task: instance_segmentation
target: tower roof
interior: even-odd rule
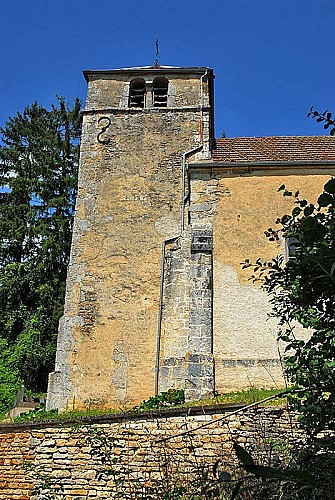
[[[198,67],[187,67],[167,66],[156,65],[152,66],[144,66],[125,68],[114,69],[104,70],[84,70],[83,74],[87,82],[90,76],[94,76],[103,75],[108,76],[124,74],[133,75],[139,75],[144,73],[161,74],[195,74],[200,75],[206,72],[210,75],[213,75],[213,69],[204,66]]]

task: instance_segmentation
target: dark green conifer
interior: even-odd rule
[[[81,124],[81,104],[78,98],[71,109],[62,97],[49,110],[35,103],[8,120],[1,132],[2,136],[0,148],[0,346],[6,346],[4,363],[32,390],[45,390],[48,372],[53,368],[58,323],[63,307],[66,273],[69,256],[77,181]]]

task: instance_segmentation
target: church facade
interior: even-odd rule
[[[282,183],[312,200],[316,199],[324,184],[335,171],[335,139],[328,137],[281,137],[214,139],[214,73],[209,67],[183,68],[156,66],[103,71],[84,71],[88,89],[83,125],[78,192],[64,313],[60,323],[55,369],[49,376],[47,409],[89,406],[126,407],[170,388],[184,388],[187,399],[207,397],[219,392],[257,387],[283,386],[283,377],[276,335],[277,323],[268,316],[270,309],[267,296],[260,288],[249,281],[250,271],[241,269],[244,259],[269,258],[285,251],[285,241],[269,242],[263,234],[277,218],[292,209],[292,201],[276,191]]]

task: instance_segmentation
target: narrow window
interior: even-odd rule
[[[290,236],[285,238],[285,260],[286,262],[291,259],[294,259],[299,251],[300,244],[298,239],[294,237]]]
[[[129,102],[129,107],[137,107],[144,108],[145,106],[146,88],[145,81],[142,79],[138,78],[131,81],[130,87]]]
[[[153,83],[153,106],[156,107],[167,107],[168,87],[168,80],[164,77],[156,77]]]

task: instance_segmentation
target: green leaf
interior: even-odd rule
[[[335,194],[335,178],[331,178],[324,186],[324,191],[331,194]]]
[[[296,470],[292,470],[290,471],[286,471],[282,474],[287,477],[291,479],[299,481],[309,482],[311,483],[315,481],[315,480],[314,476],[307,471]]]
[[[309,217],[311,216],[303,218],[300,221],[301,230],[304,232],[312,230],[315,230],[315,228],[318,224],[317,220],[313,217]]]
[[[235,500],[237,497],[243,484],[242,480],[241,482],[240,480],[235,486],[232,492],[231,500]]]
[[[307,206],[304,210],[304,216],[308,217],[309,216],[313,214],[315,208],[313,204],[311,204]]]
[[[244,465],[243,467],[246,471],[251,473],[258,477],[266,479],[294,480],[296,481],[313,482],[314,478],[310,473],[306,471],[295,470],[283,471],[268,466],[254,465]]]
[[[330,438],[316,439],[315,440],[316,445],[322,448],[327,448],[334,449],[335,447],[335,438],[329,437]]]
[[[299,207],[295,207],[292,211],[292,216],[294,217],[298,216],[301,212],[302,211]]]
[[[319,197],[318,199],[318,203],[320,207],[325,207],[334,203],[334,199],[330,194],[326,193],[322,193]]]
[[[246,471],[251,473],[258,477],[264,478],[267,479],[284,479],[285,477],[285,473],[279,470],[275,469],[271,467],[258,465],[243,465],[243,467]]]
[[[242,447],[236,443],[234,443],[233,446],[234,449],[237,455],[237,456],[242,463],[244,465],[250,466],[255,464],[250,454]]]

